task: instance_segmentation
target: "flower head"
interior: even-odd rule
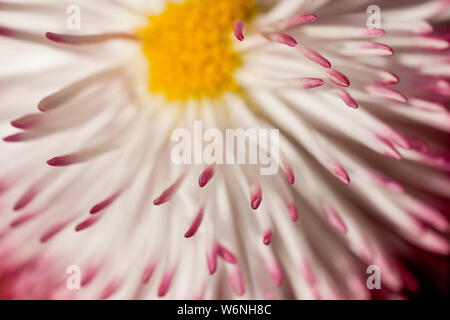
[[[0,276],[6,298],[152,299],[157,298],[323,298],[369,298],[371,293],[366,286],[366,265],[380,266],[384,291],[390,294],[417,290],[418,283],[398,257],[407,244],[441,255],[448,255],[449,157],[448,141],[450,128],[448,39],[439,33],[439,26],[447,24],[450,1],[371,1],[382,7],[382,25],[369,27],[367,1],[231,0],[137,1],[75,0],[83,16],[81,30],[70,31],[61,21],[68,3],[48,1],[0,2],[0,45],[7,58],[0,61],[0,119],[5,136],[0,157]],[[260,164],[227,165],[214,162],[179,166],[172,161],[172,133],[179,127],[196,136],[195,122],[200,120],[205,129],[279,129],[279,158],[262,141],[245,140],[242,146],[251,149],[256,145],[282,168],[277,175],[260,176]],[[80,290],[70,290],[66,272],[71,265],[80,268]],[[230,154],[225,145],[214,153]]]

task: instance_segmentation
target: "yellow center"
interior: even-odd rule
[[[233,49],[231,36],[234,24],[238,20],[248,20],[255,13],[256,7],[254,0],[187,0],[183,2],[169,3],[161,14],[148,17],[148,25],[137,33],[142,38],[142,47],[149,65],[149,90],[153,93],[164,94],[169,101],[178,100],[197,99],[205,97],[214,98],[227,91],[235,91],[239,88],[233,77],[234,72],[242,63],[240,55]]]

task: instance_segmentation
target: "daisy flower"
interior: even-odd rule
[[[449,149],[450,116],[448,110],[450,63],[448,52],[449,0],[335,0],[139,0],[1,1],[0,6],[0,119],[2,136],[0,162],[0,290],[2,298],[61,299],[220,299],[224,298],[265,299],[365,299],[373,296],[367,285],[367,265],[378,267],[381,272],[381,285],[386,297],[399,297],[401,292],[418,290],[419,283],[398,256],[410,247],[446,257],[449,253],[448,228],[450,154]],[[223,165],[216,163],[181,165],[172,162],[173,132],[181,128],[193,133],[195,121],[201,121],[203,129],[279,129],[279,174],[263,176],[258,172],[262,164]],[[77,288],[75,273],[81,274]],[[269,146],[258,145],[264,152]]]

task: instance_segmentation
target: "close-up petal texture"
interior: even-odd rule
[[[411,299],[425,290],[443,292],[442,283],[449,281],[450,161],[450,0],[249,0],[0,0],[0,177],[0,299]],[[175,162],[180,132],[193,137],[192,145],[182,151],[184,163]],[[370,265],[381,272],[381,288],[369,288]],[[231,130],[241,131],[236,143],[219,143],[218,134],[225,136]],[[439,287],[422,276],[424,271],[443,278]],[[80,284],[75,290],[70,286],[72,271],[80,271]],[[254,129],[259,134],[256,140],[244,135]],[[207,162],[203,156],[215,147]]]

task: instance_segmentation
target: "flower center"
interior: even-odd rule
[[[219,97],[225,91],[237,91],[239,87],[233,77],[235,71],[242,63],[240,55],[233,48],[233,44],[231,35],[235,21],[240,20],[248,20],[255,13],[256,7],[254,0],[187,0],[183,2],[169,3],[161,14],[149,16],[147,26],[137,32],[142,40],[142,47],[149,66],[149,89],[151,93],[164,94],[169,101]]]

